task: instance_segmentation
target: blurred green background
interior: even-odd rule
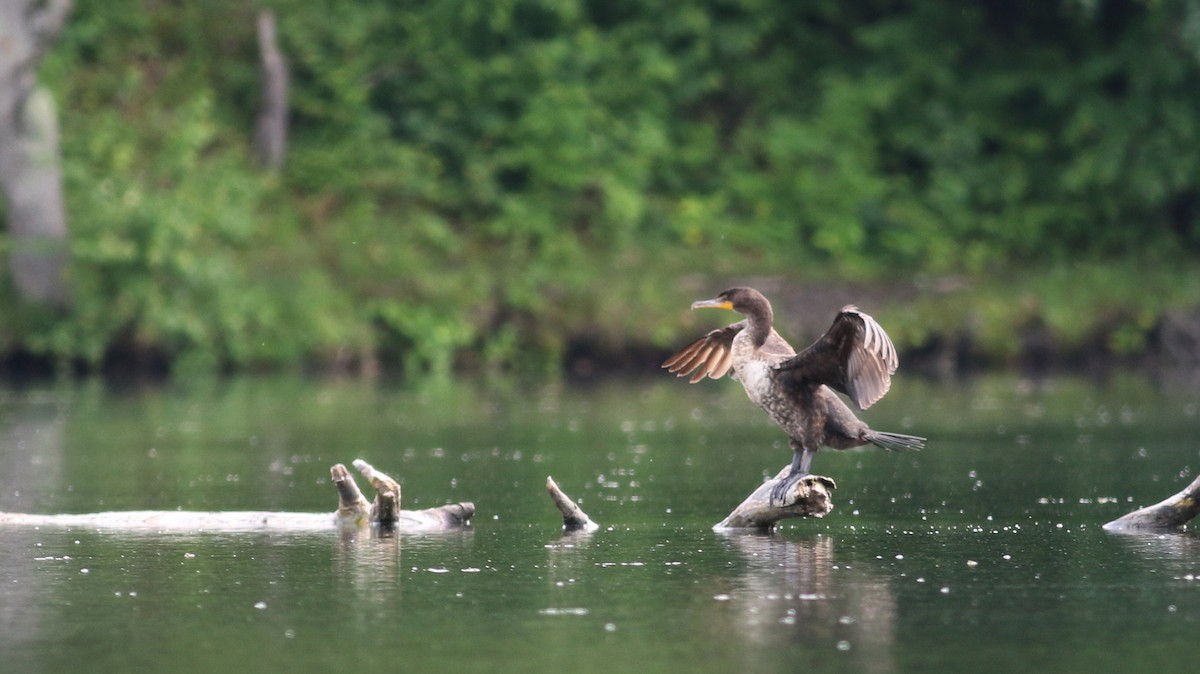
[[[697,0],[194,1],[78,1],[38,71],[58,102],[70,245],[71,307],[60,311],[22,303],[7,276],[0,286],[0,351],[11,369],[88,372],[128,366],[178,372],[301,369],[399,372],[540,371],[646,368],[719,318],[689,315],[687,305],[736,281],[760,285],[776,302],[784,334],[798,341],[821,332],[842,302],[854,301],[881,320],[904,353],[951,366],[1196,357],[1200,297],[1200,2],[1177,0],[1049,0],[1042,2],[903,0]],[[273,9],[290,78],[288,154],[281,171],[263,171],[254,162],[254,129],[262,88],[254,21],[263,9]]]

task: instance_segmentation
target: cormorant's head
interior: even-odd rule
[[[735,311],[744,315],[765,314],[770,315],[771,310],[769,303],[763,295],[756,290],[745,287],[734,287],[723,291],[713,299],[698,301],[691,305],[691,309],[704,308],[718,308]]]

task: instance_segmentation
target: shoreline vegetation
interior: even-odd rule
[[[17,348],[0,354],[0,378],[16,379],[99,374],[114,377],[163,377],[194,372],[295,372],[355,376],[470,375],[498,372],[593,377],[616,374],[656,373],[662,360],[697,332],[719,324],[687,310],[691,299],[714,293],[727,285],[750,284],[764,289],[776,305],[780,331],[798,343],[812,343],[840,307],[852,303],[879,319],[897,344],[905,370],[939,376],[1013,368],[1033,373],[1103,370],[1114,367],[1165,368],[1200,366],[1200,309],[1191,298],[1200,297],[1200,271],[1133,265],[1075,265],[1069,270],[1047,270],[1004,280],[951,277],[884,282],[793,281],[782,277],[725,277],[718,280],[685,273],[674,284],[662,278],[663,294],[649,293],[646,305],[616,302],[603,313],[564,311],[530,320],[558,333],[556,342],[542,353],[532,345],[520,345],[516,360],[490,364],[480,357],[492,348],[486,341],[466,344],[447,354],[445,370],[409,369],[400,354],[324,349],[289,360],[247,364],[197,362],[157,345],[117,342],[94,364],[49,358]],[[613,296],[589,298],[587,305],[601,306]],[[613,288],[606,277],[597,277],[597,289]]]
[[[1006,367],[1077,369],[1111,364],[1200,364],[1200,153],[1200,30],[1200,4],[1058,0],[1035,3],[709,1],[666,5],[592,0],[418,3],[275,0],[184,3],[114,0],[74,4],[35,73],[45,114],[57,113],[67,237],[52,250],[23,241],[10,221],[0,237],[0,376],[48,376],[303,371],[412,377],[495,372],[587,375],[651,369],[711,319],[688,312],[689,303],[737,283],[761,288],[776,306],[781,331],[794,343],[810,342],[842,305],[852,303],[879,319],[901,352],[903,367],[945,372]],[[13,278],[21,256],[65,261],[67,289],[53,306],[30,301]],[[265,112],[286,125],[265,164],[255,144],[256,120]]]

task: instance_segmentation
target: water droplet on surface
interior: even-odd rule
[[[265,610],[268,606],[265,601],[259,601],[254,604],[254,608],[258,610]]]
[[[542,615],[553,616],[584,616],[588,614],[588,609],[580,607],[576,607],[572,608],[549,608],[541,609],[537,612]]]

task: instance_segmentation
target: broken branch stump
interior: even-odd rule
[[[1118,532],[1127,531],[1141,532],[1170,531],[1179,528],[1200,514],[1200,476],[1178,493],[1156,504],[1136,510],[1104,525],[1105,530]]]
[[[370,521],[388,525],[394,524],[399,517],[401,500],[401,489],[398,483],[391,477],[377,470],[364,460],[356,459],[353,463],[354,467],[367,479],[376,491],[376,497],[370,509]]]
[[[552,477],[547,477],[547,489],[553,502],[562,515],[563,519],[563,527],[565,531],[581,531],[590,532],[599,529],[599,525],[594,522],[573,500],[562,491]]]

